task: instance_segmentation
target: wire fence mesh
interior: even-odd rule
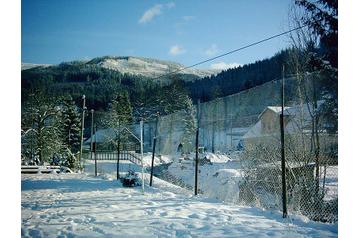
[[[241,205],[257,207],[282,211],[283,205],[281,154],[282,148],[280,129],[280,117],[282,114],[284,130],[285,180],[287,188],[287,204],[288,214],[303,215],[314,221],[327,222],[338,222],[338,133],[330,128],[333,122],[327,119],[334,116],[320,110],[327,104],[324,100],[311,100],[309,87],[304,82],[304,87],[293,78],[286,81],[286,102],[283,112],[280,106],[280,81],[271,82],[237,94],[200,104],[200,112],[198,120],[199,130],[199,193],[225,201]],[[169,115],[162,116],[156,121],[146,121],[144,125],[144,147],[145,157],[143,162],[146,168],[145,172],[150,174],[150,163],[154,137],[156,136],[155,162],[154,175],[162,179],[190,190],[194,190],[195,146],[195,131],[189,129],[187,112],[180,111]],[[116,133],[110,128],[97,128],[96,147],[109,150],[116,158],[117,143],[106,143],[116,137]],[[112,160],[98,160],[98,169],[101,173],[116,174],[116,159]],[[138,152],[138,143],[127,138],[124,144],[123,135],[120,150]],[[139,164],[121,162],[120,173],[130,169],[140,172]],[[93,172],[93,161],[88,159],[90,154],[87,154],[86,170]],[[133,124],[130,129],[139,137],[139,125]]]

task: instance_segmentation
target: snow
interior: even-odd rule
[[[171,72],[176,71],[180,69],[182,74],[193,74],[202,77],[209,76],[213,74],[217,74],[219,72],[218,70],[208,69],[205,70],[201,69],[185,69],[184,70],[185,66],[174,62],[145,58],[139,57],[134,57],[131,56],[127,57],[108,57],[102,60],[97,64],[103,67],[125,73],[141,75],[155,77]]]
[[[325,190],[325,195],[324,200],[329,201],[329,200],[333,200],[338,198],[338,166],[328,166],[326,170]],[[323,165],[321,168],[320,166],[320,170],[323,174],[324,169]],[[321,175],[321,182],[323,182],[323,175]]]
[[[195,197],[188,191],[158,179],[154,177],[154,188],[146,187],[146,191],[143,195],[140,187],[130,188],[124,188],[115,180],[96,178],[83,174],[44,174],[28,175],[22,174],[22,206],[22,237],[205,237],[337,237],[337,224],[324,224],[305,220],[300,217],[292,217],[288,219],[282,219],[280,213],[264,211],[259,209],[226,204],[218,201],[200,196]]]
[[[117,161],[115,160],[98,160],[97,163],[97,171],[98,175],[100,175],[108,179],[116,178],[117,165]],[[128,170],[132,170],[136,172],[141,172],[141,166],[138,165],[126,160],[120,160],[119,163],[119,170],[121,174],[125,174]],[[95,173],[95,161],[93,160],[86,160],[84,166],[84,170],[87,174],[94,175]]]
[[[204,194],[205,196],[227,202],[235,203],[239,203],[239,183],[242,182],[243,172],[240,168],[240,163],[237,161],[229,161],[225,163],[221,161],[216,163],[200,165],[199,170],[199,182],[198,187],[200,192]],[[168,168],[169,173],[182,181],[186,184],[192,187],[194,186],[194,169],[193,160],[188,163],[183,163],[175,161]]]
[[[229,161],[230,159],[229,157],[223,154],[206,153],[205,157],[211,161],[209,162],[216,163],[225,163]]]
[[[21,70],[25,70],[30,69],[36,67],[48,67],[52,65],[50,64],[41,64],[25,63],[21,63]]]
[[[154,158],[154,166],[157,166],[161,164],[166,164],[172,162],[172,158],[170,156],[166,155],[161,155],[160,157],[156,156]],[[152,159],[152,153],[145,153],[143,157],[144,168],[145,167],[151,167]]]

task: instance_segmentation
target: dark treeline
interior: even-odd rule
[[[143,76],[131,75],[108,69],[92,64],[88,64],[84,62],[68,62],[56,66],[44,67],[38,67],[22,71],[22,102],[26,101],[29,95],[32,91],[41,90],[53,96],[71,95],[80,106],[81,96],[85,93],[87,100],[87,104],[89,108],[93,108],[97,110],[104,110],[108,109],[108,104],[119,92],[128,91],[133,98],[143,91],[149,91],[158,86],[152,79]]]
[[[77,105],[81,105],[81,98],[84,93],[86,95],[88,108],[92,108],[96,110],[108,110],[108,106],[111,101],[118,93],[126,91],[129,94],[131,102],[135,108],[137,103],[141,98],[140,106],[145,108],[145,102],[153,102],[155,97],[163,91],[171,90],[171,85],[173,81],[182,81],[182,84],[194,102],[199,98],[203,101],[208,101],[217,98],[233,94],[279,78],[281,77],[282,65],[287,63],[291,49],[279,52],[271,58],[262,60],[236,68],[225,70],[215,76],[207,77],[200,79],[194,75],[179,75],[164,77],[159,80],[155,80],[151,78],[139,75],[126,74],[113,70],[104,68],[96,64],[92,61],[86,62],[82,61],[78,61],[63,63],[55,66],[45,67],[37,67],[22,71],[22,102],[26,101],[30,92],[40,89],[54,96],[60,96],[69,95],[75,100]],[[285,73],[289,73],[289,68]]]
[[[96,64],[92,64],[92,61],[88,62],[74,61],[48,67],[39,67],[23,70],[21,78],[22,82],[22,102],[26,102],[31,92],[40,91],[44,92],[52,96],[65,96],[69,95],[75,100],[77,105],[81,105],[81,101],[82,95],[86,95],[87,103],[88,108],[92,108],[96,110],[108,110],[109,104],[114,97],[123,91],[129,94],[131,103],[136,104],[139,100],[152,102],[154,98],[163,91],[171,90],[173,81],[180,81],[193,80],[198,78],[198,76],[192,75],[176,75],[175,79],[171,76],[160,78],[160,81],[145,76],[122,73],[114,70],[104,68]],[[140,106],[144,106],[142,101]]]
[[[278,53],[270,58],[258,61],[235,68],[225,70],[215,76],[206,77],[202,79],[191,82],[187,82],[185,85],[191,93],[191,96],[194,101],[199,98],[203,101],[207,101],[212,100],[218,97],[222,97],[237,93],[244,90],[254,87],[273,80],[281,78],[282,72],[282,65],[286,64],[286,74],[290,74],[292,70],[288,66],[289,57],[292,50],[289,48]]]

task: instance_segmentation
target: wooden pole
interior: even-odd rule
[[[90,145],[90,158],[92,162],[93,154],[93,131],[94,127],[93,129],[94,117],[94,109],[91,109],[91,130]]]
[[[155,128],[155,132],[153,140],[153,145],[152,156],[151,167],[150,182],[150,186],[152,186],[153,175],[154,169],[154,163],[155,151],[157,136],[157,131],[159,116],[159,115],[158,113],[156,120]]]
[[[287,218],[287,201],[286,182],[286,177],[285,158],[285,146],[284,127],[284,65],[282,68],[282,75],[281,94],[281,110],[280,121],[281,141],[281,160],[282,180],[282,196],[283,214],[283,218]]]
[[[195,164],[195,187],[194,194],[197,195],[198,193],[198,172],[199,158],[198,154],[199,140],[199,131],[200,113],[200,99],[198,99],[197,108],[197,121],[196,138],[196,147]]]
[[[141,120],[140,123],[140,139],[141,151],[141,155],[142,171],[142,192],[144,195],[144,168],[143,153],[143,120]]]
[[[83,142],[84,126],[84,120],[86,107],[85,104],[86,100],[85,99],[85,95],[83,95],[82,98],[83,100],[82,115],[81,131],[80,146],[80,152],[79,159],[80,169],[82,169],[81,165],[82,155]]]
[[[96,145],[96,139],[97,135],[95,135],[95,142],[93,146],[94,153],[95,163],[95,175],[97,178],[97,160]],[[94,132],[96,134],[97,127],[95,127]]]
[[[117,142],[117,172],[116,170],[117,174],[117,180],[119,180],[119,167],[120,151],[120,125],[118,122],[118,127]]]

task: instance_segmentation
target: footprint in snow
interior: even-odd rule
[[[93,222],[97,220],[93,217],[88,215],[85,215],[86,221],[91,222]]]
[[[154,213],[155,212],[151,210],[147,210],[149,211],[146,211],[147,215],[153,215]]]
[[[189,218],[200,219],[204,219],[206,216],[205,215],[193,213],[194,214],[192,214],[188,216]]]
[[[74,223],[80,223],[84,222],[80,219],[77,218],[72,220]]]
[[[41,231],[33,229],[30,229],[28,233],[30,237],[42,237],[42,235]]]
[[[161,211],[160,216],[167,216],[169,214],[166,212],[162,212]]]
[[[103,235],[107,234],[101,229],[97,227],[94,227],[93,230],[94,231],[99,233]]]

